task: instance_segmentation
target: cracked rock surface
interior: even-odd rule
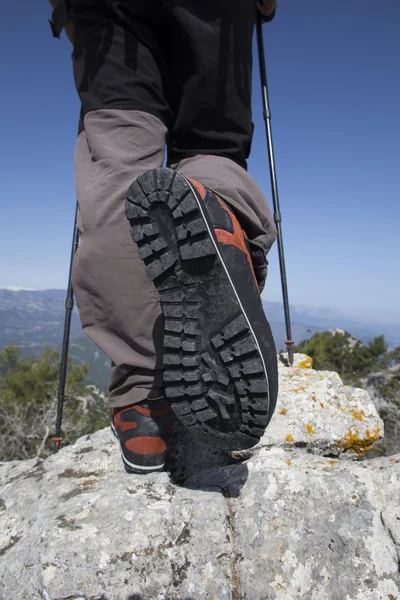
[[[246,453],[218,453],[178,432],[179,440],[169,462],[175,481],[167,474],[141,476],[125,474],[114,438],[108,429],[87,436],[44,461],[36,460],[0,464],[0,600],[204,600],[400,600],[400,456],[358,461],[340,459],[351,451],[338,442],[350,426],[358,429],[358,440],[367,430],[372,431],[379,419],[369,405],[369,399],[343,387],[334,374],[325,374],[332,386],[320,379],[323,387],[317,389],[315,372],[299,367],[281,372],[281,393],[279,410],[287,407],[288,413],[277,416],[274,428],[253,451]],[[298,435],[306,419],[316,429],[308,444],[280,443],[287,430],[280,418],[297,412]],[[332,393],[324,398],[337,420],[329,436],[329,418],[324,422],[311,411],[323,389]],[[333,439],[339,451],[323,457],[321,448],[330,448]],[[299,408],[298,393],[288,387],[301,384],[305,389]],[[351,455],[366,450],[358,445]]]

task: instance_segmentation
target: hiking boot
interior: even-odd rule
[[[161,398],[142,402],[125,407],[112,409],[112,420],[111,429],[119,441],[122,458],[127,473],[138,473],[142,474],[164,470],[168,442],[175,418],[170,405],[165,399]]]
[[[164,349],[164,377],[165,393],[180,421],[194,434],[211,445],[228,450],[238,450],[254,446],[263,434],[275,408],[278,388],[276,351],[271,331],[264,313],[245,234],[234,214],[220,198],[202,185],[170,169],[160,168],[143,173],[129,188],[126,204],[126,215],[131,225],[131,234],[138,247],[138,253],[145,265],[147,275],[158,290],[165,320]]]

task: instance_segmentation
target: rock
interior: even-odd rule
[[[247,464],[248,476],[240,492],[235,476],[242,466],[225,467],[227,491],[235,497],[228,500],[231,513],[236,552],[235,571],[238,584],[238,598],[296,600],[302,598],[317,600],[371,600],[400,598],[400,578],[399,574],[400,546],[399,506],[400,496],[400,466],[398,457],[351,463],[324,458],[295,450],[291,453],[282,449],[264,449]],[[216,470],[190,478],[186,483],[205,487],[220,476]]]
[[[185,487],[176,485],[167,474],[142,476],[128,475],[123,471],[117,446],[108,429],[80,440],[44,461],[35,460],[2,464],[0,468],[0,575],[2,600],[201,600],[205,599],[282,600],[372,600],[400,598],[399,551],[400,458],[394,457],[358,462],[340,461],[310,454],[301,449],[261,448],[250,459],[240,464],[214,468],[193,474],[185,480]]]
[[[327,456],[337,456],[341,454],[345,457],[363,456],[383,435],[383,423],[366,390],[344,386],[338,374],[330,371],[317,371],[306,367],[312,364],[312,360],[304,355],[295,355],[294,368],[288,368],[279,363],[279,382],[280,388],[276,411],[261,441],[261,446],[291,446],[304,447],[312,452]]]
[[[190,438],[184,430],[176,427],[174,448],[169,457],[171,474],[127,475],[123,469],[116,443],[108,428],[84,438],[47,459],[5,463],[0,464],[0,600],[302,600],[400,600],[400,456],[360,461],[339,460],[363,454],[382,434],[382,424],[366,392],[345,387],[335,373],[313,371],[307,357],[296,357],[296,368],[280,367],[280,392],[277,411],[260,443],[251,451],[234,453],[220,452]]]

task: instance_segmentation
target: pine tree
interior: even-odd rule
[[[60,364],[60,354],[47,348],[40,358],[22,358],[21,350],[12,344],[0,352],[0,460],[16,460],[49,455],[54,448],[51,438],[55,426],[57,390]],[[64,444],[72,443],[80,436],[94,431],[106,425],[108,421],[104,395],[92,387],[84,385],[84,380],[90,370],[90,365],[69,365],[66,385],[63,426]]]

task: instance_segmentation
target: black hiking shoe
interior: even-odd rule
[[[131,225],[131,234],[138,247],[138,252],[145,265],[147,275],[154,283],[159,293],[165,320],[164,351],[164,375],[165,393],[175,413],[186,428],[210,445],[229,450],[238,450],[254,446],[263,434],[276,405],[278,383],[276,351],[271,331],[264,313],[245,236],[236,217],[216,195],[198,183],[170,169],[160,168],[143,173],[129,188],[126,204],[126,215]]]
[[[127,407],[116,408],[112,410],[112,420],[111,429],[119,441],[122,458],[125,468],[128,473],[144,474],[164,470],[167,449],[175,418],[170,405],[164,398],[141,402]]]

